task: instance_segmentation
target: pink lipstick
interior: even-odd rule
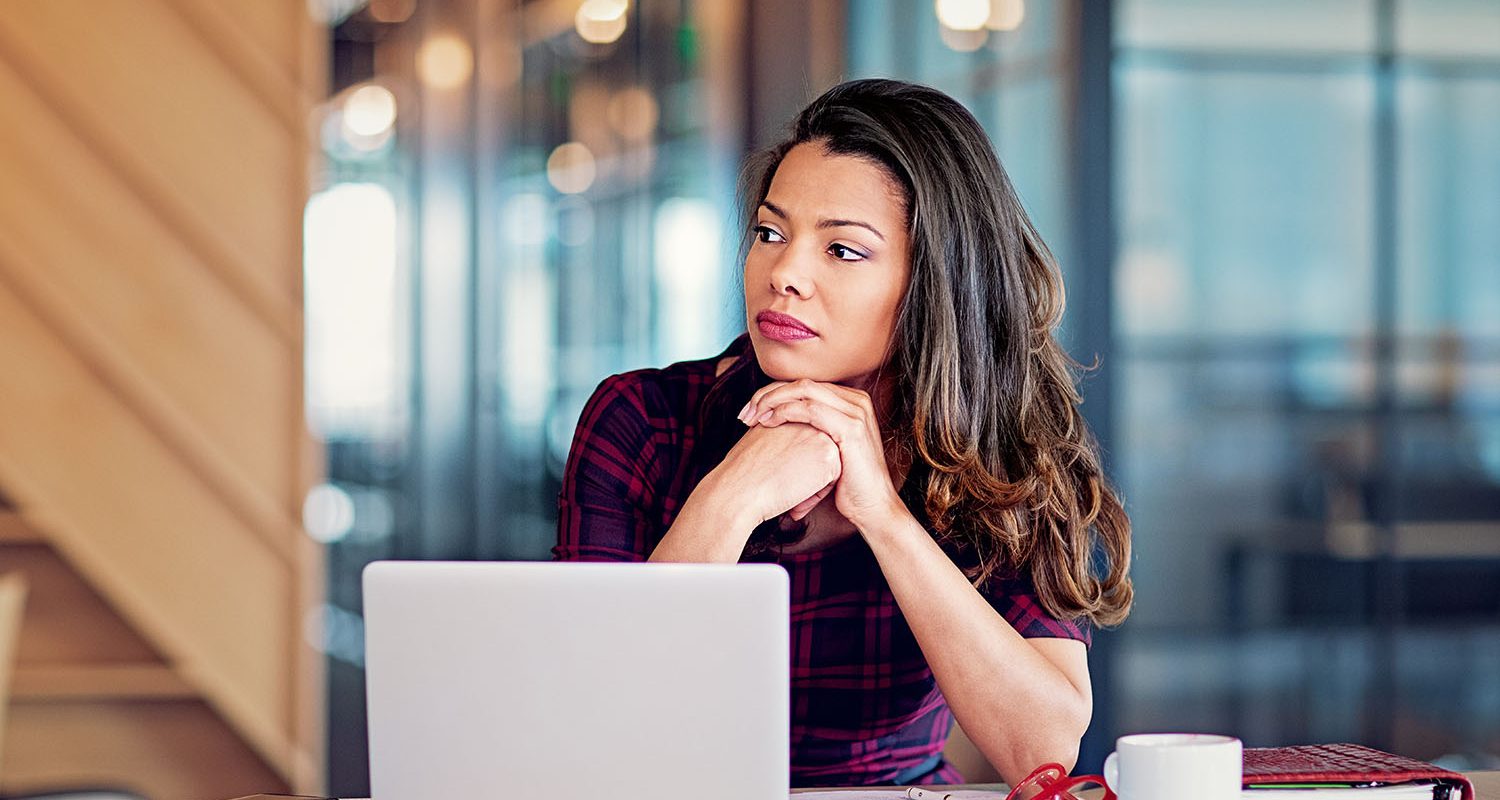
[[[771,340],[783,342],[790,342],[816,338],[818,334],[795,317],[777,312],[767,310],[759,313],[756,318],[758,328],[762,335]]]

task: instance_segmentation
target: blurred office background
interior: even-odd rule
[[[117,695],[37,665],[83,656],[24,627],[1,786],[29,788],[67,777],[65,766],[46,772],[18,728],[84,696],[106,705],[151,699],[222,720],[250,779],[347,795],[367,792],[359,572],[372,559],[543,559],[553,543],[555,495],[577,415],[601,377],[628,369],[715,355],[741,328],[734,188],[741,158],[775,137],[810,98],[845,77],[892,76],[936,85],[968,104],[992,137],[1030,214],[1060,260],[1070,296],[1063,337],[1074,357],[1099,364],[1083,381],[1086,410],[1135,525],[1136,612],[1122,629],[1097,636],[1092,661],[1097,709],[1079,767],[1095,770],[1119,733],[1167,729],[1231,732],[1251,745],[1356,741],[1461,768],[1500,768],[1500,4],[1493,0],[150,0],[171,11],[101,21],[33,10],[33,25],[54,24],[51,40],[32,41],[23,23],[0,20],[0,90],[11,81],[42,100],[33,114],[63,128],[98,130],[83,142],[136,187],[194,258],[244,262],[201,228],[241,229],[251,200],[277,203],[275,242],[301,243],[300,266],[284,249],[267,256],[301,273],[304,374],[268,360],[322,455],[274,478],[299,543],[279,542],[275,662],[304,677],[246,694],[190,638],[210,635],[155,608],[49,503],[87,503],[26,478],[28,463],[0,452],[0,555],[73,572],[170,666],[146,675],[113,672]],[[84,45],[180,46],[239,77],[238,102],[265,107],[278,93],[276,147],[241,144],[245,126],[203,76],[162,64],[133,85],[167,130],[223,135],[194,162],[210,173],[263,189],[271,166],[282,170],[268,194],[200,209],[180,200],[89,110],[90,82],[124,80],[103,67],[67,84]],[[120,255],[0,248],[0,268],[23,299],[23,255],[69,262]],[[109,210],[106,201],[56,200],[71,232]],[[279,318],[265,287],[230,280],[262,317]],[[246,707],[267,697],[290,709],[275,721]],[[14,190],[7,224],[24,215],[30,195]],[[203,56],[202,41],[252,39]],[[249,79],[270,62],[292,77]],[[59,172],[56,183],[88,179],[89,172]]]

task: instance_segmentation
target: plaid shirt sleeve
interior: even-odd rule
[[[1058,619],[1046,611],[1028,575],[1015,576],[993,578],[987,582],[981,592],[989,602],[1016,631],[1026,638],[1064,638],[1082,641],[1087,647],[1092,645],[1092,627],[1086,619]]]
[[[559,495],[559,518],[557,546],[551,551],[556,561],[644,561],[650,556],[651,508],[654,503],[651,470],[654,459],[655,435],[645,406],[640,377],[632,372],[604,379],[584,408],[572,444]]]

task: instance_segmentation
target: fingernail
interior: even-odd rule
[[[762,424],[769,420],[773,414],[773,410],[768,410],[759,416],[756,420],[756,424]]]
[[[750,414],[752,407],[752,403],[748,402],[742,408],[737,416],[740,421],[749,424]]]

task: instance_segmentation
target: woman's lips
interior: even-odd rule
[[[817,334],[794,317],[776,312],[770,311],[764,311],[757,315],[757,325],[760,331],[766,338],[776,341],[789,342],[816,338]]]

